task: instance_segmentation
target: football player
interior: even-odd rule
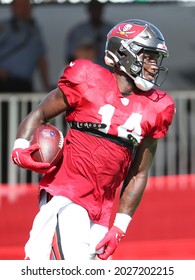
[[[29,240],[25,247],[26,257],[33,260],[44,259],[50,259],[52,250],[54,257],[69,260],[85,260],[97,258],[106,260],[113,254],[120,240],[125,234],[133,216],[140,202],[147,184],[149,170],[156,151],[158,139],[165,137],[174,115],[175,107],[173,100],[168,94],[153,86],[160,86],[166,77],[167,69],[162,66],[163,59],[169,55],[163,36],[157,27],[150,23],[139,19],[133,19],[118,23],[107,35],[105,51],[105,63],[114,68],[112,72],[88,60],[74,60],[67,66],[58,82],[58,88],[49,93],[46,97],[20,124],[12,153],[12,160],[21,167],[42,173],[46,173],[40,181],[41,208],[34,221]],[[69,123],[70,127],[64,140],[64,148],[63,159],[56,165],[55,169],[46,163],[40,163],[32,161],[31,154],[38,146],[29,146],[29,141],[32,131],[43,123],[47,123],[62,112],[66,112],[65,121]],[[113,225],[109,228],[110,217],[116,190],[122,185],[118,209]],[[47,194],[47,204],[43,203],[43,194]]]

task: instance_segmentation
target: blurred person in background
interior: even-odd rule
[[[77,42],[77,45],[76,45],[73,53],[72,56],[74,59],[72,60],[81,59],[86,59],[90,60],[94,62],[96,62],[97,54],[97,49],[95,44],[93,40],[93,39],[86,35],[86,36],[81,39],[81,40]]]
[[[109,32],[113,25],[103,19],[104,4],[96,0],[92,0],[85,5],[87,13],[88,18],[85,22],[81,22],[76,25],[71,29],[66,38],[65,49],[65,63],[67,64],[78,57],[76,55],[78,47],[82,43],[84,38],[88,38],[91,42],[91,46],[95,47],[96,58],[92,60],[101,66],[106,67],[104,61],[105,42],[108,31]],[[84,58],[89,59],[88,54],[87,57],[81,57]]]
[[[33,76],[36,70],[38,70],[43,91],[48,91],[49,89],[48,66],[46,54],[46,48],[42,34],[40,29],[32,15],[32,6],[29,0],[15,0],[10,4],[11,12],[11,17],[0,22],[0,94],[7,93],[28,93],[34,91],[33,82]],[[1,139],[3,147],[2,156],[4,163],[2,167],[2,182],[7,182],[7,176],[8,138],[9,136],[7,126],[9,116],[8,113],[8,101],[2,101],[1,120],[1,128],[3,133],[1,133]]]
[[[38,69],[40,74],[43,90],[49,90],[48,69],[48,65],[46,55],[46,48],[40,29],[32,15],[32,6],[28,0],[14,0],[10,5],[12,14],[10,18],[1,22],[0,23],[0,92],[31,92],[34,90],[33,85],[33,73]]]

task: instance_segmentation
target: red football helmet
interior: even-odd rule
[[[161,66],[164,57],[168,57],[168,53],[163,36],[157,27],[150,23],[145,21],[136,19],[121,22],[112,28],[112,30],[108,33],[105,51],[105,63],[110,66],[118,66],[124,72],[133,79],[137,87],[144,91],[151,89],[154,85],[161,86],[165,79],[168,69]],[[143,73],[144,62],[140,60],[139,55],[146,52],[146,51],[157,52],[159,56],[158,63],[158,71],[156,76],[154,80],[150,81],[145,78]],[[166,75],[159,75],[163,73]]]

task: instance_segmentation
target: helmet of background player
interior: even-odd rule
[[[105,63],[110,66],[118,66],[120,70],[124,72],[133,79],[136,86],[140,89],[144,91],[151,89],[154,85],[161,86],[166,78],[168,70],[167,68],[161,66],[164,58],[168,56],[168,53],[164,38],[159,29],[152,24],[148,22],[141,20],[135,19],[124,21],[118,24],[109,32],[107,36],[107,40],[105,50]],[[144,54],[146,52],[154,52],[158,53],[158,59],[157,63],[158,69],[155,77],[153,81],[149,80],[144,77],[144,55],[142,55],[143,59],[140,59],[140,54]]]

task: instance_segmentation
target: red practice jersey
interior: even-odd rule
[[[112,135],[127,140],[131,134],[139,145],[140,145],[145,136],[149,136],[153,138],[160,138],[165,137],[169,126],[171,124],[175,109],[173,99],[164,92],[155,89],[145,92],[141,91],[124,97],[119,90],[114,74],[98,65],[86,60],[77,60],[72,62],[65,70],[58,83],[59,87],[66,97],[67,101],[72,109],[65,117],[68,122],[83,122],[100,124],[104,124],[103,128],[97,129],[106,135]],[[70,128],[65,138],[64,156],[62,162],[55,171],[55,176],[48,174],[44,176],[40,183],[40,187],[43,188],[52,195],[63,195],[75,202],[86,208],[92,221],[104,225],[108,227],[111,210],[116,189],[122,182],[125,178],[133,156],[131,149],[117,144],[103,137],[98,137],[76,129]]]

